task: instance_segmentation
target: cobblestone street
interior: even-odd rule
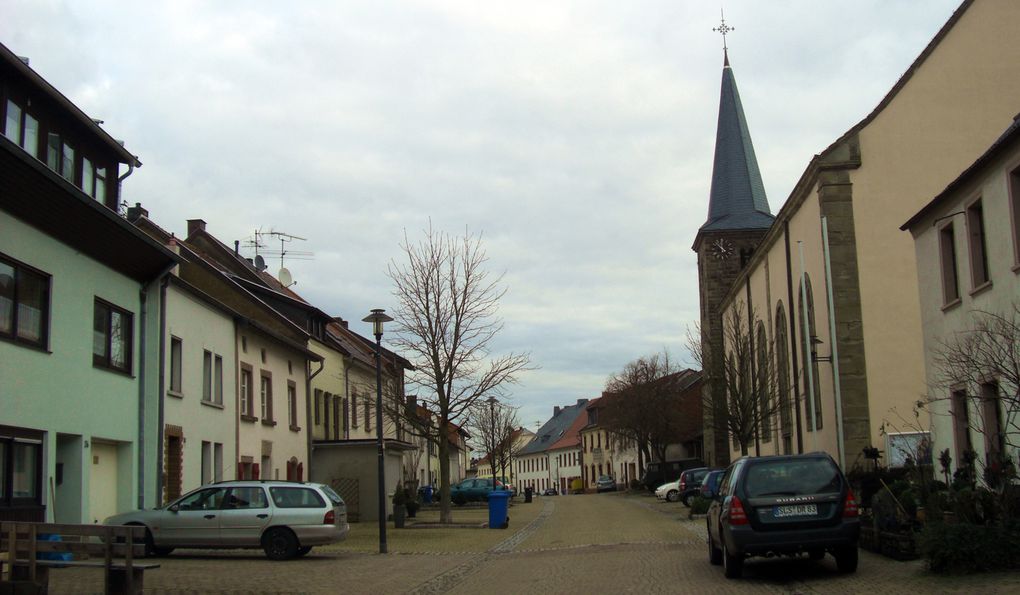
[[[686,520],[686,508],[674,503],[661,503],[648,496],[610,494],[540,498],[531,504],[516,504],[511,510],[511,528],[507,532],[484,529],[389,529],[390,555],[369,553],[377,533],[373,524],[355,526],[349,541],[332,548],[315,549],[307,558],[286,562],[268,562],[259,551],[184,551],[160,560],[162,568],[145,573],[145,593],[356,593],[475,594],[483,592],[524,593],[1020,593],[1020,574],[994,574],[944,579],[926,574],[922,562],[897,562],[862,551],[859,570],[854,575],[839,575],[830,556],[820,564],[806,560],[750,560],[742,580],[725,580],[720,567],[708,565],[703,520]],[[51,593],[93,593],[102,591],[101,574],[95,570],[67,569],[52,572]],[[482,510],[455,509],[455,521],[481,517]]]

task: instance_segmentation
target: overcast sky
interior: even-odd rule
[[[395,306],[385,265],[397,258],[404,231],[416,240],[428,222],[451,233],[482,232],[493,271],[504,271],[509,291],[499,312],[506,324],[495,350],[529,351],[539,369],[523,376],[511,395],[527,428],[551,416],[552,407],[599,395],[608,376],[629,361],[665,348],[692,364],[684,349],[686,329],[699,318],[696,260],[690,244],[706,217],[722,62],[718,1],[491,2],[337,1],[151,2],[0,0],[0,42],[31,61],[32,67],[139,156],[144,165],[124,182],[123,200],[142,203],[159,225],[185,236],[187,218],[201,218],[221,241],[249,240],[257,228],[301,236],[287,249],[313,252],[314,260],[286,260],[304,298],[368,336],[370,329],[359,320],[372,308]],[[874,108],[959,4],[959,0],[859,0],[852,3],[815,0],[726,0],[729,52],[772,210],[777,212],[810,159]],[[269,258],[270,271],[279,270],[279,258]]]

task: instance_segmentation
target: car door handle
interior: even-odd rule
[[[212,514],[211,514],[204,515],[204,518],[207,519],[212,519],[216,517],[216,515]]]
[[[263,519],[268,518],[269,515],[264,513],[260,514],[256,514],[257,518]]]

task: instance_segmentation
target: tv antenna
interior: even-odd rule
[[[286,259],[295,260],[310,260],[314,259],[314,253],[310,251],[294,250],[288,249],[288,244],[296,240],[307,241],[307,238],[273,229],[258,228],[253,231],[253,235],[244,241],[244,246],[255,249],[254,264],[256,269],[261,272],[269,268],[265,258],[278,256],[280,260],[280,268],[277,278],[286,288],[296,284],[292,275],[285,265]],[[280,250],[268,249],[268,242],[276,240],[280,242]]]

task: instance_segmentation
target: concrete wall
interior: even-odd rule
[[[349,513],[357,514],[358,522],[378,521],[378,447],[374,442],[347,443],[319,444],[313,452],[313,458],[309,480],[331,485],[347,502]],[[384,460],[385,476],[385,504],[387,517],[392,513],[392,493],[401,475],[402,457],[401,451],[387,448]]]
[[[182,493],[202,485],[202,441],[223,445],[223,469],[212,469],[209,480],[236,478],[237,398],[236,345],[233,317],[171,283],[167,289],[165,353],[164,422],[169,425],[178,425],[184,430]],[[219,356],[223,359],[223,394],[222,403],[203,401],[204,355],[205,350]],[[182,390],[178,392],[171,391],[171,343],[173,336],[182,340]]]
[[[1014,142],[1012,149],[989,164],[979,176],[942,201],[939,206],[913,226],[917,262],[926,365],[927,395],[932,401],[930,405],[934,456],[947,447],[953,459],[952,470],[956,470],[959,460],[953,429],[953,418],[949,400],[949,388],[943,380],[936,360],[942,341],[952,339],[953,334],[973,328],[975,309],[1007,315],[1017,305],[1020,292],[1020,269],[1012,226],[1019,216],[1010,206],[1009,173],[1020,168],[1020,144]],[[990,287],[975,290],[972,281],[965,216],[958,213],[980,196],[983,209]],[[939,234],[946,224],[953,224],[960,301],[952,306],[944,304],[942,282]],[[970,401],[971,443],[978,454],[978,470],[984,461],[984,436],[979,432],[981,415],[974,401]],[[1006,394],[1016,394],[1017,387],[1000,378],[1001,388]],[[1004,418],[1009,412],[1004,406],[1002,411],[1006,428],[1016,428],[1017,420]],[[971,395],[979,394],[977,387],[959,385]],[[1007,453],[1015,460],[1017,449],[1007,449]],[[1015,430],[1009,442],[1017,443]],[[1020,193],[1020,183],[1013,191]]]
[[[0,409],[0,424],[45,431],[43,485],[46,506],[51,509],[48,491],[51,477],[55,480],[58,451],[82,472],[79,485],[69,484],[58,502],[60,519],[92,519],[89,507],[89,479],[91,470],[88,444],[95,439],[123,445],[132,464],[120,466],[116,482],[119,508],[137,507],[140,490],[138,470],[140,339],[143,322],[140,315],[139,283],[115,272],[0,211],[0,252],[50,275],[49,352],[0,341],[0,375],[3,379],[3,405]],[[128,375],[92,367],[93,309],[96,296],[133,313],[132,374]],[[150,322],[147,332],[147,374],[155,374],[157,341],[153,329],[159,302],[158,289],[149,292],[148,311]],[[154,504],[155,440],[150,438],[145,450],[145,505]],[[155,437],[155,418],[146,416],[146,436]],[[155,410],[155,392],[146,393],[147,413]],[[69,438],[58,447],[57,434],[83,439]],[[78,443],[82,449],[80,457],[72,452]],[[47,518],[52,521],[55,513],[48,509]]]

